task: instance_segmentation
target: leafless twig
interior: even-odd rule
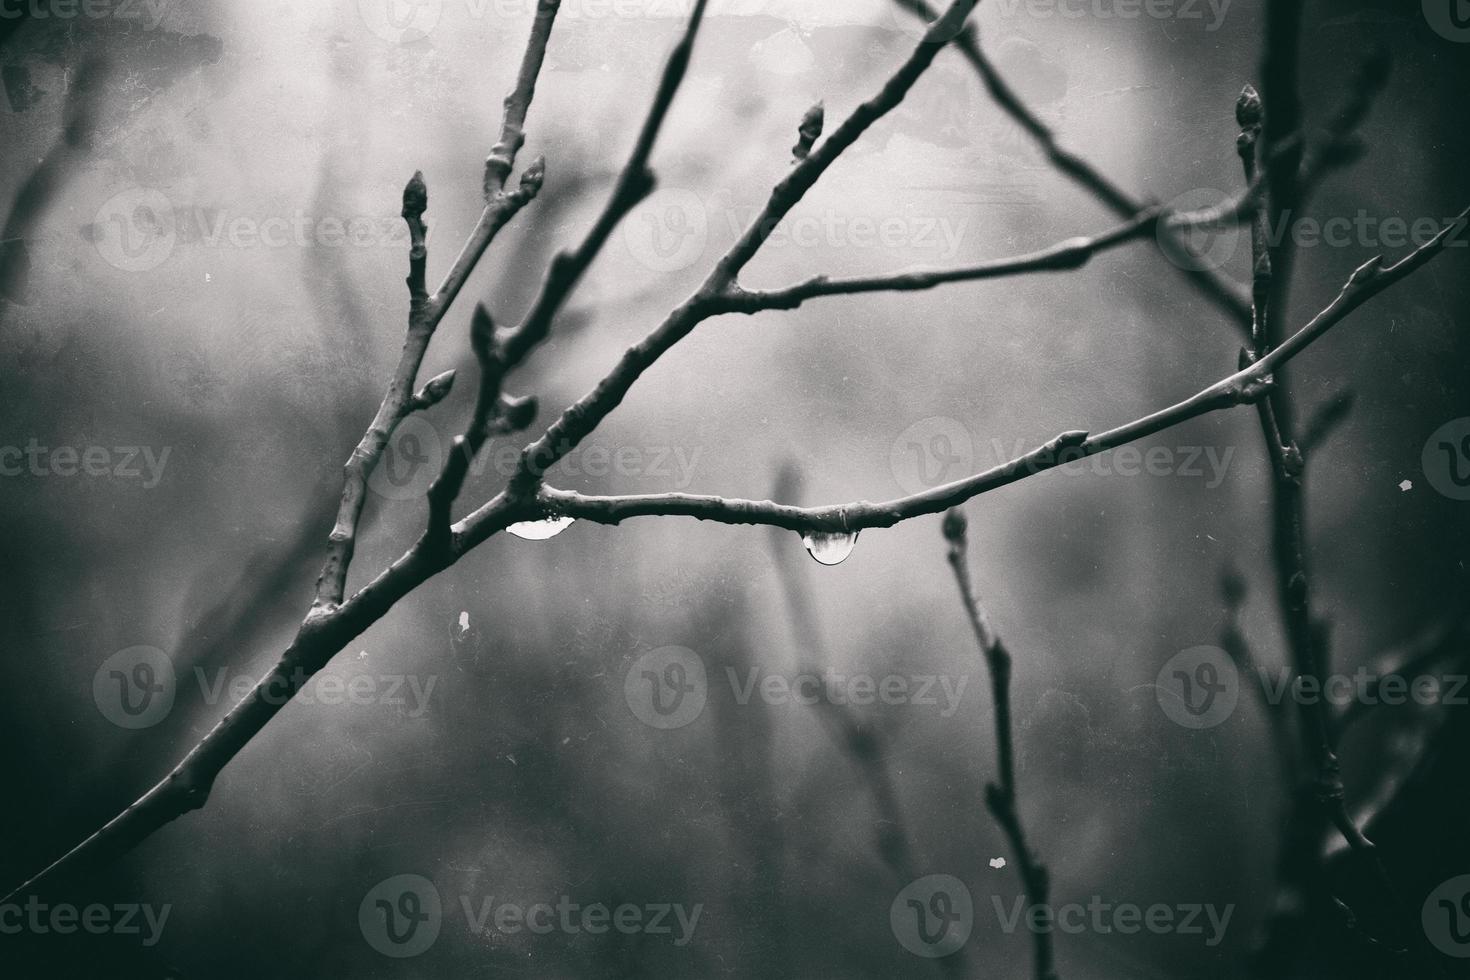
[[[1018,810],[1010,694],[1012,658],[975,594],[967,563],[967,521],[962,509],[955,508],[947,512],[943,524],[943,532],[949,544],[947,559],[954,573],[962,601],[991,678],[997,749],[998,782],[988,784],[986,790],[987,807],[1008,838],[1029,903],[1044,908],[1048,903],[1049,873],[1028,844]],[[1036,980],[1057,980],[1050,930],[1033,930],[1033,954]]]

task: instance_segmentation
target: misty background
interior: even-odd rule
[[[881,977],[942,972],[895,942],[888,908],[911,872],[957,876],[976,897],[969,975],[1029,977],[1030,937],[1001,931],[990,902],[1022,894],[1006,842],[982,804],[995,765],[989,688],[932,517],[865,534],[839,567],[814,563],[795,534],[666,518],[573,527],[548,542],[499,535],[419,590],[340,655],[322,676],[403,679],[403,702],[292,704],[226,769],[208,801],[69,898],[171,906],[158,943],[127,935],[7,938],[23,976]],[[9,209],[0,250],[0,445],[106,449],[106,472],[1,476],[0,636],[9,681],[0,688],[0,870],[17,882],[91,832],[164,774],[230,707],[211,685],[264,674],[306,611],[348,455],[380,400],[407,322],[402,185],[418,169],[429,183],[430,279],[442,276],[478,215],[481,172],[526,38],[533,4],[445,0],[398,27],[373,0],[290,4],[181,1],[110,14],[1,21],[0,198]],[[1268,476],[1254,412],[1202,417],[1146,441],[1201,470],[1121,475],[1103,457],[987,494],[967,505],[975,586],[1012,653],[1022,818],[1053,879],[1053,901],[1234,905],[1222,943],[1178,935],[1057,935],[1065,978],[1242,976],[1270,900],[1285,797],[1265,714],[1246,696],[1226,724],[1196,733],[1168,721],[1152,688],[1161,666],[1182,649],[1219,643],[1229,617],[1221,576],[1246,582],[1241,629],[1263,665],[1282,663],[1269,552]],[[885,499],[992,465],[1069,428],[1103,430],[1183,398],[1235,368],[1239,334],[1146,242],[1069,273],[808,303],[801,311],[709,320],[652,369],[588,443],[619,465],[580,453],[549,482],[593,493],[697,492],[814,504]],[[829,131],[893,71],[917,37],[883,2],[715,2],[653,160],[661,190],[623,223],[546,342],[507,387],[539,396],[545,425],[694,289],[787,170],[801,114],[824,99]],[[1468,505],[1435,491],[1420,458],[1432,432],[1466,414],[1466,251],[1454,250],[1338,327],[1292,367],[1293,393],[1305,412],[1350,389],[1354,410],[1313,458],[1308,501],[1315,597],[1331,624],[1335,667],[1349,673],[1463,608]],[[903,104],[836,164],[743,277],[747,286],[973,263],[1104,230],[1116,220],[1045,162],[949,50]],[[683,19],[653,3],[626,17],[567,0],[549,47],[520,162],[547,156],[546,189],[496,241],[431,347],[420,379],[458,367],[459,389],[402,433],[365,516],[351,582],[360,584],[413,543],[425,516],[421,492],[471,407],[470,300],[511,325],[529,304],[552,252],[579,240],[611,188]],[[1063,140],[1137,195],[1202,207],[1240,188],[1234,99],[1258,75],[1260,4],[1243,0],[1199,19],[1037,16],[1027,5],[986,0],[975,15],[987,52]],[[1470,201],[1463,108],[1469,49],[1431,31],[1416,3],[1309,3],[1303,86],[1315,130],[1344,95],[1343,80],[1376,42],[1390,49],[1395,72],[1362,133],[1370,152],[1319,190],[1313,215],[1445,219]],[[1463,764],[1448,754],[1378,838],[1413,910],[1440,881],[1469,870]],[[957,707],[874,704],[857,739],[818,709],[737,697],[726,673],[792,676],[813,663],[843,673],[964,680]],[[459,908],[493,901],[702,905],[691,943],[656,935],[474,932]],[[378,882],[405,873],[432,879],[446,906],[438,942],[413,959],[382,957],[359,930],[359,903]],[[671,645],[695,651],[709,670],[708,704],[692,724],[658,731],[629,710],[624,679],[642,654]],[[94,703],[94,676],[107,658],[138,645],[165,651],[179,675],[173,710],[149,728],[119,728]],[[1444,715],[1385,708],[1343,741],[1350,801],[1368,795]],[[1326,303],[1374,245],[1304,248],[1289,319],[1296,326]],[[1316,955],[1321,976],[1390,976],[1374,952],[1329,935]],[[495,441],[460,502],[473,507],[501,487]],[[1239,235],[1225,266],[1244,282],[1250,245]]]

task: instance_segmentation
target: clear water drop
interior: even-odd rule
[[[540,520],[515,523],[508,526],[507,531],[511,534],[526,540],[539,541],[549,539],[559,534],[575,522],[575,518],[562,516]]]
[[[814,559],[824,565],[832,566],[842,563],[853,551],[860,532],[843,533],[811,532],[802,536],[803,544]]]

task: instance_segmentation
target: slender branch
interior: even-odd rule
[[[1083,267],[1098,254],[1151,233],[1159,224],[1165,212],[1159,208],[1150,208],[1126,222],[1095,236],[1073,238],[1029,254],[984,262],[956,269],[912,272],[886,276],[840,279],[817,276],[797,285],[777,290],[732,290],[726,293],[718,307],[719,312],[751,314],[771,310],[791,310],[814,298],[888,291],[907,292],[927,290],[944,284],[979,281],[1038,272],[1070,271]]]
[[[364,478],[405,410],[419,410],[447,394],[449,381],[442,376],[414,393],[413,383],[430,336],[496,231],[529,200],[526,186],[494,196],[461,256],[434,295],[424,291],[426,253],[418,241],[410,257],[410,330],[403,357],[344,495],[339,521],[351,534],[334,542],[314,605],[278,662],[166,777],[96,833],[1,900],[6,903],[116,859],[178,816],[204,805],[219,774],[315,673],[405,596],[510,523],[564,512],[612,523],[639,513],[687,513],[733,522],[833,531],[889,525],[919,514],[942,511],[987,490],[1153,433],[1206,412],[1259,399],[1271,386],[1270,375],[1364,303],[1431,260],[1466,221],[1466,214],[1419,250],[1390,267],[1375,258],[1358,269],[1335,301],[1290,339],[1254,363],[1179,404],[1095,437],[1070,431],[1017,460],[967,480],[885,506],[866,504],[809,510],[711,498],[584,498],[540,485],[541,449],[552,445],[550,463],[582,439],[613,409],[644,370],[700,321],[717,310],[717,304],[781,219],[849,145],[900,101],[937,55],[941,40],[957,33],[977,0],[954,0],[945,17],[876,97],[858,108],[828,141],[820,144],[777,185],[763,214],[716,267],[702,288],[645,341],[631,350],[598,388],[570,409],[521,457],[527,485],[513,484],[481,508],[451,526],[447,545],[430,533],[340,604],[361,500],[352,500],[351,483]],[[405,195],[405,215],[417,239],[428,195],[416,180]],[[529,47],[543,47],[550,24],[539,14]],[[488,397],[477,398],[476,420],[490,414]],[[496,413],[507,403],[496,397]]]
[[[487,203],[492,202],[500,193],[513,168],[517,156],[525,141],[524,125],[531,105],[561,0],[539,0],[535,14],[530,38],[527,44],[514,88],[505,96],[500,138],[486,158],[484,180],[484,197]]]
[[[888,80],[877,95],[858,106],[837,129],[794,167],[774,188],[764,209],[715,266],[699,290],[671,313],[656,330],[626,352],[612,371],[591,391],[566,410],[537,441],[524,450],[507,491],[513,498],[530,498],[547,470],[583,441],[620,402],[645,371],[704,320],[719,311],[722,298],[783,219],[839,157],[873,125],[899,104],[945,46],[937,40],[954,34],[980,0],[954,0],[942,18],[934,24],[901,67]],[[491,500],[481,511],[497,505]]]
[[[1258,144],[1263,138],[1269,187],[1266,199],[1258,206],[1252,234],[1254,281],[1251,347],[1242,354],[1245,363],[1264,363],[1281,350],[1273,350],[1275,322],[1285,309],[1291,266],[1290,235],[1273,244],[1265,231],[1296,212],[1310,189],[1300,181],[1302,161],[1294,136],[1301,128],[1297,73],[1301,6],[1299,0],[1277,0],[1268,10],[1267,53],[1264,71],[1269,92],[1266,102],[1248,86],[1236,106],[1242,129],[1238,145],[1247,181],[1254,181]],[[1263,965],[1274,971],[1286,969],[1290,958],[1282,948],[1302,912],[1330,898],[1339,907],[1342,903],[1328,893],[1320,872],[1326,826],[1334,826],[1371,874],[1397,920],[1396,931],[1411,942],[1435,972],[1440,972],[1435,958],[1415,936],[1419,934],[1373,844],[1353,822],[1347,810],[1332,711],[1325,698],[1301,705],[1299,732],[1307,757],[1314,761],[1314,782],[1300,790],[1279,858],[1282,886],[1289,896],[1271,917]],[[1295,676],[1319,684],[1326,669],[1326,627],[1312,612],[1307,556],[1304,485],[1307,463],[1303,450],[1290,434],[1293,407],[1288,391],[1282,386],[1257,403],[1258,417],[1271,462],[1273,549],[1278,597]],[[1371,93],[1338,117],[1328,156],[1366,112]]]
[[[315,673],[407,591],[450,563],[450,556],[414,552],[395,563],[391,582],[404,590],[396,595],[380,586],[372,592],[372,599],[392,599],[379,608],[357,596],[343,602],[369,475],[401,420],[444,399],[453,383],[452,373],[437,376],[416,392],[413,387],[432,335],[481,255],[500,229],[534,198],[540,186],[538,160],[515,192],[497,192],[485,207],[459,259],[432,297],[427,292],[427,227],[422,219],[428,207],[428,191],[420,172],[404,188],[402,214],[410,232],[408,330],[402,353],[375,417],[345,465],[344,489],[313,602],[292,642],[266,676],[163,779],[99,830],[12,892],[5,901],[115,859],[182,814],[203,806],[219,773]],[[542,0],[526,49],[520,79],[507,104],[507,114],[518,128],[529,106],[559,0]]]
[[[1379,692],[1386,676],[1415,679],[1439,663],[1464,655],[1470,635],[1470,618],[1463,617],[1455,621],[1438,624],[1407,644],[1404,649],[1390,652],[1374,659],[1386,668],[1383,674],[1373,676],[1365,686],[1361,696],[1339,714],[1337,729],[1341,732],[1354,725],[1385,703]]]
[[[410,230],[409,317],[407,335],[397,366],[376,415],[344,466],[344,484],[335,524],[330,536],[310,616],[324,616],[338,607],[344,598],[369,478],[401,420],[420,405],[413,391],[421,364],[436,329],[496,234],[539,192],[544,164],[539,160],[532,164],[517,190],[507,194],[501,189],[523,139],[522,131],[560,0],[540,0],[516,85],[506,100],[501,139],[486,162],[486,204],[460,255],[433,296],[427,293],[427,228],[422,218],[428,207],[428,192],[421,172],[416,173],[405,188],[402,214]]]
[[[991,97],[1001,109],[1037,143],[1053,166],[1061,173],[1088,191],[1118,217],[1130,217],[1146,210],[1151,204],[1134,198],[1085,159],[1061,146],[1054,132],[1016,94],[982,49],[977,29],[971,24],[953,42],[975,71]],[[1219,270],[1209,267],[1191,267],[1170,263],[1243,330],[1250,324],[1250,301],[1238,283]],[[903,9],[926,21],[934,21],[934,8],[925,0],[893,0]],[[1163,228],[1156,242],[1162,247],[1166,244],[1178,254],[1187,254],[1187,247],[1175,229]]]
[[[863,529],[889,527],[921,515],[940,513],[980,495],[1056,467],[1132,442],[1208,413],[1258,401],[1272,388],[1272,373],[1291,361],[1353,312],[1430,261],[1470,219],[1469,208],[1431,240],[1396,263],[1385,266],[1380,256],[1367,261],[1355,271],[1336,298],[1293,336],[1265,356],[1182,401],[1097,435],[1079,431],[1064,432],[1040,447],[984,472],[914,495],[879,503],[863,501],[809,508],[759,501],[681,493],[625,496],[591,496],[542,485],[530,499],[502,493],[456,525],[456,550],[465,551],[514,522],[562,515],[611,526],[633,517],[685,516],[727,524],[776,526],[799,532],[849,533]]]
[[[948,542],[947,559],[953,571],[963,604],[990,675],[995,716],[998,782],[989,783],[986,788],[987,807],[1008,838],[1029,903],[1035,908],[1048,905],[1049,873],[1028,844],[1018,810],[1010,693],[1012,658],[975,595],[967,561],[967,521],[961,508],[947,511],[943,524],[944,535]],[[1037,980],[1058,980],[1050,930],[1033,930],[1033,956]]]
[[[559,253],[552,261],[531,309],[516,329],[507,333],[501,342],[500,356],[509,368],[519,364],[534,346],[546,336],[554,319],[622,219],[653,191],[656,181],[649,162],[663,124],[686,75],[708,0],[696,0],[682,38],[668,57],[650,109],[628,160],[620,173],[610,197],[600,215],[577,248]]]

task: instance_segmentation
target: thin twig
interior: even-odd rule
[[[1253,224],[1253,298],[1252,341],[1242,360],[1260,364],[1274,356],[1275,327],[1284,314],[1292,264],[1290,234],[1272,242],[1267,231],[1295,215],[1310,190],[1300,181],[1302,161],[1296,134],[1302,129],[1297,77],[1301,0],[1281,0],[1268,7],[1264,99],[1248,86],[1236,106],[1242,131],[1237,144],[1248,183],[1256,178],[1257,152],[1264,152],[1269,189]],[[1279,859],[1282,887],[1288,894],[1271,917],[1262,965],[1273,972],[1288,969],[1287,940],[1301,914],[1330,899],[1321,875],[1325,827],[1334,825],[1371,874],[1398,921],[1395,928],[1436,972],[1440,972],[1382,863],[1376,847],[1352,821],[1347,808],[1331,707],[1324,698],[1303,702],[1299,712],[1299,730],[1306,756],[1313,761],[1313,782],[1298,791]],[[1273,549],[1278,600],[1285,626],[1294,677],[1320,685],[1327,668],[1326,626],[1313,613],[1308,569],[1304,487],[1307,462],[1303,449],[1292,436],[1293,407],[1287,387],[1280,385],[1257,403],[1260,426],[1271,461]],[[1372,89],[1360,86],[1369,93],[1338,116],[1331,150],[1366,113]],[[1370,70],[1363,77],[1378,79]]]
[[[1118,217],[1129,218],[1150,209],[1152,203],[1134,198],[1085,159],[1061,146],[1054,132],[1021,100],[982,50],[977,28],[970,24],[953,42],[975,71],[995,103],[1038,144],[1052,165],[1060,172],[1087,190]],[[1250,301],[1238,284],[1221,271],[1208,266],[1188,267],[1175,263],[1175,267],[1193,283],[1243,331],[1249,326]],[[903,9],[926,21],[933,21],[935,13],[927,0],[893,0]],[[1187,254],[1187,247],[1175,229],[1163,228],[1157,242],[1174,250],[1176,254]]]
[[[422,217],[428,208],[428,193],[422,173],[416,173],[405,188],[402,214],[410,232],[409,319],[406,340],[397,366],[376,415],[344,467],[344,484],[335,525],[331,533],[310,616],[330,615],[343,600],[366,496],[367,482],[400,422],[421,404],[413,393],[418,373],[433,334],[496,234],[537,195],[542,181],[529,178],[544,168],[540,160],[533,164],[518,190],[506,194],[502,189],[523,139],[522,130],[561,0],[540,0],[515,87],[506,98],[501,139],[486,162],[486,204],[462,251],[435,294],[427,294],[427,229]]]
[[[947,512],[943,524],[944,535],[949,544],[947,559],[953,571],[963,604],[990,675],[995,719],[998,781],[986,786],[987,807],[1008,838],[1029,903],[1034,907],[1047,907],[1049,891],[1049,873],[1027,842],[1018,808],[1010,693],[1012,658],[975,594],[967,562],[967,521],[961,508],[954,508]],[[1050,930],[1033,930],[1033,954],[1036,980],[1057,980]]]
[[[679,493],[623,496],[591,496],[541,485],[530,499],[502,493],[456,524],[456,551],[462,553],[516,521],[565,516],[611,525],[633,517],[680,515],[729,524],[770,525],[800,532],[850,533],[864,529],[889,527],[921,515],[940,513],[980,495],[1056,467],[1132,442],[1208,413],[1258,401],[1272,387],[1272,375],[1353,312],[1430,261],[1470,219],[1469,208],[1431,240],[1393,265],[1384,265],[1381,256],[1368,260],[1354,272],[1335,299],[1292,337],[1264,357],[1178,403],[1094,436],[1082,431],[1066,431],[1038,448],[983,472],[915,495],[878,503],[863,501],[807,509],[763,501]]]

